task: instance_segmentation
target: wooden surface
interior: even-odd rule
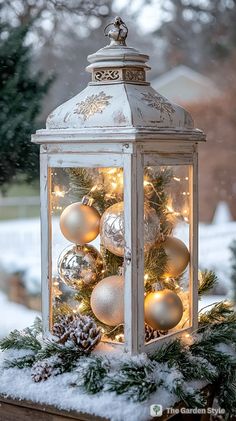
[[[25,400],[19,400],[5,397],[0,395],[0,421],[108,421],[110,419],[74,411],[70,411],[60,410],[50,405],[39,404]],[[199,415],[183,415],[185,414],[170,415],[164,412],[162,417],[151,417],[146,420],[156,421],[165,421],[169,420],[174,421],[189,421],[190,419],[193,421],[209,421],[211,417],[207,414]],[[206,386],[203,390],[208,397],[207,400],[207,406],[211,408],[214,395],[214,388],[211,386]],[[174,409],[180,409],[187,406],[182,402],[175,404]]]
[[[106,421],[109,419],[100,417],[87,414],[81,413],[74,411],[67,411],[59,410],[53,406],[40,404],[24,400],[17,400],[0,396],[0,421],[76,421]]]

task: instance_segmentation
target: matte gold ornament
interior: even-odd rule
[[[120,324],[124,322],[124,278],[121,276],[110,276],[105,278],[96,285],[92,292],[90,304],[93,312],[97,319],[103,323],[110,326],[114,326]]]
[[[66,285],[77,290],[78,290],[85,285],[89,285],[92,284],[101,278],[102,272],[104,268],[104,265],[102,257],[95,247],[85,244],[87,245],[74,245],[67,248],[63,251],[58,260],[58,272],[61,279]]]
[[[182,317],[183,313],[183,305],[181,300],[176,293],[167,289],[163,289],[165,290],[161,290],[149,293],[146,297],[144,302],[145,318],[145,322],[149,325],[155,330],[159,330],[164,331],[174,328],[178,324]]]
[[[120,202],[111,206],[106,210],[102,216],[101,221],[100,228],[101,242],[107,250],[108,249],[112,253],[118,256],[124,256],[124,202]],[[145,204],[144,207],[144,248],[147,252],[155,243],[158,239],[160,234],[160,223],[158,215],[154,209]]]
[[[76,202],[66,207],[63,211],[60,218],[60,228],[62,233],[66,239],[74,243],[83,245],[92,241],[96,238],[99,233],[100,219],[100,215],[94,207],[89,205],[82,202]]]
[[[169,277],[176,277],[180,275],[186,268],[188,264],[190,259],[190,255],[188,250],[185,244],[180,240],[174,237],[167,237],[165,241],[161,245],[164,249],[167,256],[167,263],[165,275]]]

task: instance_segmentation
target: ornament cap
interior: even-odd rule
[[[88,196],[84,196],[81,201],[82,204],[85,205],[90,206],[90,208],[93,204],[94,203],[94,199],[93,198]]]

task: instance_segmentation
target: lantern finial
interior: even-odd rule
[[[128,29],[126,25],[123,21],[118,15],[117,17],[115,17],[113,21],[108,24],[104,29],[104,34],[110,38],[110,45],[126,45],[126,40],[128,33]],[[107,28],[112,27],[110,26],[114,26],[111,28],[106,32]]]

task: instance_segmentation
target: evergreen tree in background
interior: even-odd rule
[[[30,26],[11,27],[7,24],[0,24],[0,133],[0,188],[4,193],[9,185],[19,179],[29,182],[33,180],[37,177],[39,172],[38,155],[38,147],[30,142],[30,137],[31,133],[35,132],[37,124],[36,119],[39,113],[42,99],[49,87],[51,79],[42,82],[42,74],[39,72],[33,75],[31,71],[31,48],[24,43]]]
[[[235,304],[236,302],[236,240],[234,240],[231,245],[230,248],[232,256],[231,261],[232,261],[231,270],[231,279],[233,287],[233,299]]]

